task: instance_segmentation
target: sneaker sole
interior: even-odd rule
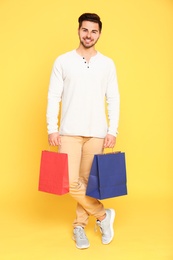
[[[107,244],[108,244],[112,241],[114,236],[114,232],[113,225],[115,217],[115,211],[113,209],[109,209],[111,212],[110,225],[111,223],[111,236],[110,240],[106,242],[102,241],[102,243],[106,245]]]
[[[76,247],[79,249],[86,249],[90,247],[90,243],[88,246],[84,246],[80,247],[76,244]],[[76,242],[76,241],[73,235],[72,239]]]

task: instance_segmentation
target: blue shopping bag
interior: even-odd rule
[[[94,157],[87,186],[86,195],[100,200],[124,195],[127,195],[127,183],[126,172],[125,153],[121,152],[104,154],[95,155]]]

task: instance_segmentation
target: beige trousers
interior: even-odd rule
[[[70,195],[77,201],[76,218],[73,223],[74,227],[79,225],[83,227],[87,226],[89,216],[91,215],[97,218],[101,217],[105,214],[105,210],[103,204],[98,200],[85,195],[89,175],[94,155],[95,154],[99,154],[103,152],[103,147],[104,139],[100,138],[85,137],[77,136],[61,136],[61,146],[59,146],[59,152],[68,154],[69,175],[70,189]]]

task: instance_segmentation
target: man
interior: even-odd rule
[[[78,34],[80,42],[79,46],[76,50],[70,51],[58,57],[54,64],[51,76],[48,97],[47,115],[48,135],[48,140],[50,145],[57,146],[60,153],[68,153],[70,192],[70,195],[77,201],[76,218],[73,223],[73,237],[76,243],[76,247],[80,249],[88,248],[90,244],[84,229],[88,222],[89,216],[94,216],[102,234],[102,244],[108,244],[112,241],[114,234],[113,225],[115,214],[114,209],[105,209],[102,203],[98,200],[85,195],[89,175],[94,155],[103,153],[104,148],[108,147],[112,148],[115,146],[116,140],[119,116],[119,95],[115,67],[113,61],[109,58],[96,51],[95,46],[101,34],[102,24],[98,15],[91,13],[83,13],[78,20],[79,23]],[[105,110],[105,96],[108,106],[108,114],[109,124],[107,125]],[[58,125],[59,107],[61,101],[61,116],[60,127],[58,130]]]

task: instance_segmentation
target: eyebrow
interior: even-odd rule
[[[87,28],[83,27],[80,29],[85,30],[89,30]],[[98,32],[98,30],[94,29],[93,28],[92,32]]]

